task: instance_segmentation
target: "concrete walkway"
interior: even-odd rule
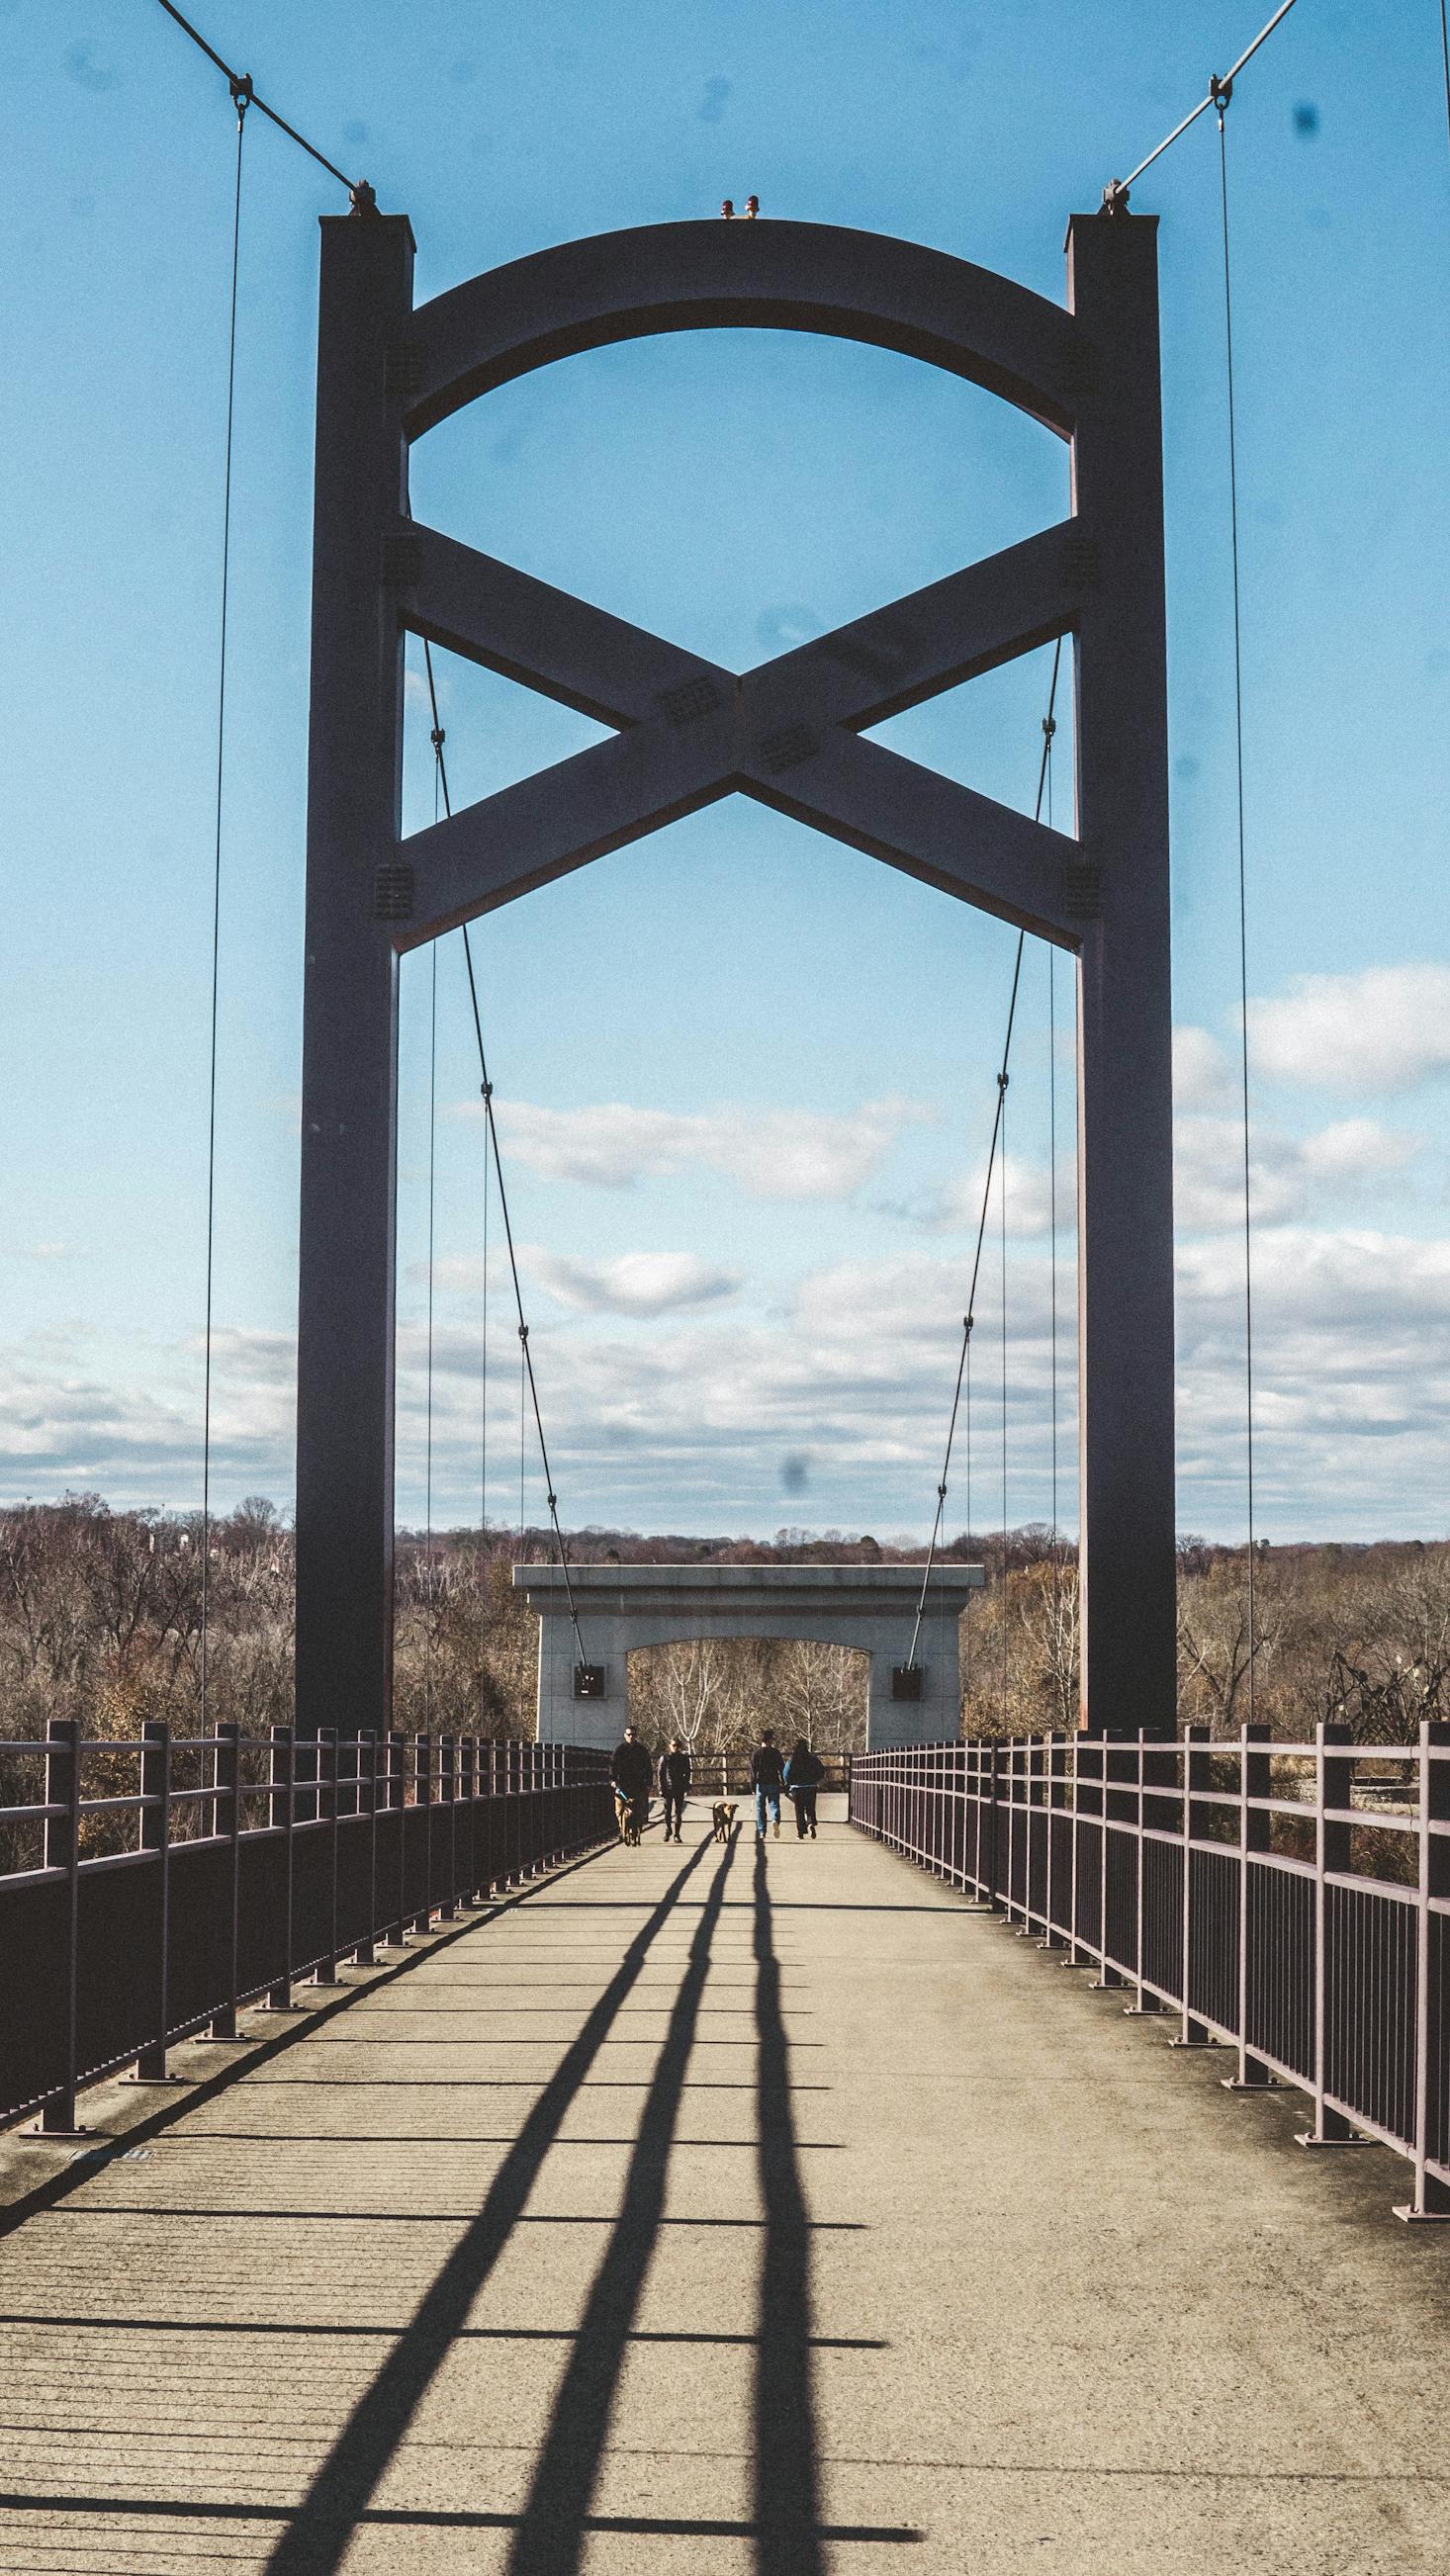
[[[95,2576],[272,2569],[282,2576],[745,2576],[965,2576],[1142,2576],[1261,2568],[1324,2576],[1444,2569],[1450,2554],[1450,2231],[1409,2232],[1388,2215],[1402,2171],[1378,2150],[1314,2158],[1293,2148],[1294,2098],[1237,2100],[1220,2089],[1221,2055],[1183,2056],[1033,1947],[833,1820],[817,1844],[647,1846],[578,1864],[390,1974],[192,2097],[146,2097],[142,2152],[69,2173],[1,2246],[0,2571]]]

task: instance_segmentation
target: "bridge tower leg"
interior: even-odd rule
[[[1074,505],[1100,554],[1099,577],[1087,589],[1078,627],[1076,725],[1080,912],[1078,1161],[1082,1722],[1095,1733],[1175,1733],[1176,1669],[1171,1022],[1166,676],[1156,218],[1075,216],[1068,234],[1069,300],[1098,352],[1094,382],[1083,390],[1073,451]]]
[[[406,217],[323,218],[316,449],[301,1163],[297,1505],[297,1700],[301,1726],[382,1732],[389,1724],[392,1650],[394,1281],[398,959],[386,921],[400,825],[402,633],[384,575],[384,540],[406,499],[403,388],[392,360],[412,308],[413,237]]]

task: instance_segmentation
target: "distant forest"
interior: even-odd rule
[[[78,1717],[88,1734],[128,1740],[146,1719],[166,1718],[183,1734],[197,1723],[203,1587],[207,1598],[209,1717],[255,1735],[292,1719],[293,1563],[291,1535],[274,1505],[256,1497],[213,1525],[204,1551],[200,1519],[109,1509],[96,1495],[0,1509],[0,1736],[33,1740],[53,1717]],[[1256,1715],[1282,1739],[1304,1738],[1321,1718],[1346,1722],[1356,1740],[1390,1744],[1413,1739],[1421,1719],[1450,1716],[1450,1541],[1261,1546],[1255,1563],[1255,1630],[1250,1638],[1245,1554],[1187,1537],[1179,1550],[1179,1719],[1234,1733],[1246,1715],[1251,1661]],[[525,1737],[533,1731],[538,1624],[511,1589],[511,1565],[552,1556],[547,1532],[467,1531],[398,1537],[395,1723],[405,1729]],[[989,1581],[963,1623],[964,1731],[983,1736],[1074,1726],[1079,1633],[1072,1549],[1038,1523],[1008,1532],[959,1533],[941,1554],[986,1565]],[[760,1640],[653,1648],[632,1659],[631,1704],[648,1735],[682,1732],[703,1752],[737,1749],[764,1723],[836,1752],[864,1740],[865,1657],[846,1649]],[[920,1563],[926,1551],[791,1527],[769,1543],[590,1528],[567,1538],[577,1562]]]

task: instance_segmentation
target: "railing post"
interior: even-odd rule
[[[406,1807],[405,1740],[400,1730],[389,1730],[386,1739],[386,1807],[390,1818],[395,1816],[396,1864],[394,1875],[397,1903],[391,1914],[391,1925],[386,1937],[388,1947],[406,1947],[405,1883],[406,1863]]]
[[[1248,2045],[1251,1998],[1252,1886],[1251,1854],[1270,1852],[1272,1840],[1272,1815],[1266,1803],[1271,1793],[1271,1756],[1266,1749],[1272,1737],[1268,1725],[1241,1725],[1238,1747],[1239,1765],[1238,1823],[1239,1836],[1237,2021],[1238,2025],[1238,2064],[1235,2076],[1222,2079],[1224,2088],[1234,2092],[1259,2092],[1282,2088],[1264,2060]]]
[[[1210,1790],[1208,1745],[1211,1733],[1207,1725],[1189,1725],[1183,1730],[1181,1808],[1182,1848],[1182,1948],[1180,2029],[1170,2045],[1176,2048],[1204,2048],[1218,2045],[1204,2023],[1193,2015],[1191,2007],[1197,1910],[1193,1900],[1193,1855],[1196,1797]]]
[[[143,1723],[144,1750],[141,1757],[140,1783],[142,1800],[139,1837],[141,1847],[154,1852],[157,1877],[157,1955],[155,1989],[155,2038],[138,2055],[132,2080],[149,2084],[169,2084],[174,2080],[167,2071],[167,2042],[169,2026],[169,1935],[171,1756],[170,1727],[166,1721],[149,1720]]]
[[[352,1951],[352,1964],[362,1968],[375,1964],[374,1938],[377,1930],[377,1766],[378,1735],[372,1732],[360,1732],[354,1740],[354,1759],[356,1784],[354,1814],[361,1818],[364,1750],[366,1745],[369,1835],[366,1931]]]
[[[1343,2114],[1327,2105],[1328,1993],[1328,1881],[1331,1874],[1348,1867],[1350,1826],[1329,1819],[1329,1808],[1350,1808],[1355,1761],[1335,1755],[1333,1749],[1351,1742],[1347,1726],[1320,1721],[1316,1729],[1315,1790],[1314,1937],[1314,2128],[1298,2134],[1297,2144],[1313,2149],[1358,2147],[1370,2142],[1352,2129]]]
[[[1450,1837],[1434,1829],[1450,1822],[1450,1723],[1420,1722],[1417,1906],[1414,2180],[1412,2201],[1395,2205],[1395,2217],[1412,2224],[1450,2224],[1450,2184],[1428,2171],[1432,2097],[1444,2068],[1446,1995],[1432,1993],[1437,1966],[1432,1938],[1432,1899],[1450,1894]]]
[[[999,1907],[998,1870],[998,1817],[1000,1790],[1000,1745],[995,1738],[990,1745],[989,1798],[987,1821],[988,1844],[986,1878],[987,1901],[994,1913]]]
[[[79,1857],[82,1752],[79,1723],[73,1720],[52,1720],[48,1723],[45,1794],[47,1806],[60,1806],[62,1814],[46,1816],[44,1834],[44,1866],[65,1872],[60,1974],[62,2085],[44,2101],[36,2134],[65,2137],[81,2135],[76,2116],[77,2065]]]
[[[329,1827],[328,1923],[329,1927],[327,1954],[314,1971],[311,1984],[320,1987],[338,1984],[336,1961],[337,1946],[338,1830],[337,1728],[319,1727],[317,1733],[315,1773],[317,1783],[316,1802],[318,1818],[325,1817]],[[325,1811],[323,1805],[324,1792],[327,1800]]]
[[[445,1893],[438,1909],[440,1920],[453,1920],[456,1910],[456,1742],[453,1735],[445,1734],[439,1738],[439,1794],[444,1813],[443,1818],[446,1865]]]
[[[296,1766],[295,1733],[292,1725],[275,1725],[271,1730],[269,1821],[274,1828],[278,1825],[278,1805],[280,1799],[283,1836],[283,1974],[269,1990],[265,2009],[290,2012],[293,2008],[295,1845],[296,1817]]]
[[[1067,1803],[1070,1821],[1070,1869],[1067,1954],[1061,1964],[1074,1970],[1091,1964],[1079,1939],[1080,1910],[1079,1897],[1082,1807],[1083,1758],[1090,1740],[1078,1735],[1064,1738],[1064,1760],[1071,1759],[1070,1791]]]
[[[426,1810],[424,1829],[421,1838],[423,1844],[424,1898],[422,1908],[413,1915],[412,1928],[425,1936],[430,1931],[432,1910],[433,1802],[432,1737],[425,1732],[414,1739],[415,1806]]]
[[[470,1909],[476,1901],[477,1887],[476,1867],[477,1785],[477,1738],[471,1732],[459,1740],[459,1799],[463,1811],[467,1865],[460,1883],[461,1901]]]
[[[217,1725],[213,1734],[213,1780],[226,1798],[228,1813],[228,1976],[226,2000],[212,2018],[209,2035],[213,2040],[235,2040],[239,1965],[239,1904],[241,1801],[240,1728],[233,1723]],[[215,1831],[217,1800],[212,1800],[213,1827]]]

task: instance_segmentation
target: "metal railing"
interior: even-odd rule
[[[1098,1985],[1126,1990],[1129,2011],[1177,2015],[1176,2046],[1228,2045],[1238,2052],[1231,2089],[1251,2092],[1286,2083],[1311,2097],[1314,2123],[1300,2143],[1321,2149],[1378,2140],[1413,2163],[1413,2197],[1396,2214],[1410,2219],[1450,2219],[1450,1726],[1436,1722],[1405,1748],[1351,1744],[1346,1729],[1321,1725],[1312,1744],[1271,1743],[1266,1728],[1217,1742],[1194,1728],[1180,1742],[1044,1736],[867,1753],[852,1762],[849,1817],[858,1827],[989,1906],[1071,1966],[1096,1968]]]
[[[203,1739],[175,1739],[165,1724],[147,1724],[137,1742],[83,1739],[74,1721],[56,1721],[43,1744],[0,1742],[0,1781],[8,1790],[29,1771],[43,1794],[0,1805],[0,1827],[19,1866],[0,1876],[0,1954],[7,1966],[0,2020],[0,2125],[39,2111],[41,2134],[75,2133],[77,2089],[134,2063],[138,2081],[167,2082],[167,2049],[190,2036],[235,2037],[238,2007],[258,2000],[285,2011],[297,1978],[333,1984],[339,1958],[371,1964],[376,1943],[400,1947],[408,1934],[614,1836],[607,1756],[591,1749],[490,1742],[455,1736],[301,1736],[283,1726],[258,1741],[225,1726]],[[86,1795],[97,1766],[135,1776],[118,1794]],[[114,1846],[87,1856],[88,1836]],[[177,1762],[198,1776],[178,1786]]]

